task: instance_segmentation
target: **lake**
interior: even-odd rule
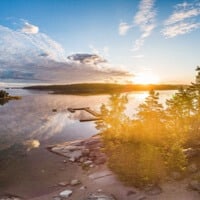
[[[49,152],[45,148],[46,146],[57,143],[72,140],[86,138],[97,133],[94,122],[86,122],[82,123],[78,120],[83,119],[92,118],[89,114],[83,111],[78,111],[74,113],[67,112],[67,107],[89,107],[93,110],[98,111],[102,103],[108,104],[109,95],[82,96],[68,95],[57,95],[49,94],[46,92],[17,89],[9,89],[8,92],[12,95],[17,95],[22,96],[22,100],[13,100],[0,106],[0,178],[0,194],[6,191],[15,190],[20,191],[16,189],[19,179],[22,181],[21,190],[23,190],[23,182],[28,184],[28,182],[39,180],[43,177],[40,172],[46,167],[49,169],[52,164],[55,160]],[[148,92],[133,92],[128,95],[129,101],[126,111],[129,116],[133,116],[137,111],[137,106],[144,101],[145,97],[148,96]],[[164,104],[165,100],[175,93],[175,91],[160,91],[160,102]],[[34,174],[34,177],[30,178],[29,174]],[[56,108],[56,112],[52,111]]]

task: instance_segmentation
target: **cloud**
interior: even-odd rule
[[[94,54],[84,54],[78,53],[80,54],[75,54],[68,56],[68,59],[72,61],[77,61],[83,64],[96,65],[100,63],[108,62],[106,60],[98,55]]]
[[[126,34],[129,30],[130,29],[132,28],[132,25],[130,25],[125,22],[121,22],[119,25],[119,35],[124,36],[122,35],[126,35]]]
[[[145,41],[146,38],[149,37],[156,26],[155,22],[156,12],[155,7],[154,9],[155,0],[141,0],[140,4],[139,5],[139,10],[136,14],[134,18],[134,24],[139,27],[141,32],[141,36],[135,41],[135,44],[133,50],[136,51],[140,49],[143,45]]]
[[[53,40],[46,34],[39,32],[36,34],[29,34],[0,25],[0,73],[0,79],[1,85],[5,83],[58,83],[93,82],[97,82],[106,80],[112,77],[114,79],[124,79],[131,75],[125,70],[121,69],[117,66],[110,65],[103,57],[96,54],[90,54],[86,53],[80,54],[72,54],[68,60],[65,50],[60,44]]]
[[[164,22],[164,26],[165,26],[161,32],[166,38],[170,38],[174,37],[178,35],[182,35],[190,32],[200,27],[200,23],[198,22],[196,18],[200,15],[200,3],[199,1],[195,1],[191,3],[189,3],[185,2],[180,4],[175,5],[173,13],[170,15],[168,19]]]
[[[167,38],[172,38],[178,35],[182,35],[190,32],[194,30],[199,28],[200,27],[200,23],[194,23],[180,22],[182,23],[175,24],[171,26],[167,27],[164,29],[163,30],[163,35]]]
[[[89,47],[91,50],[93,54],[100,55],[103,57],[105,57],[109,56],[109,47],[107,46],[102,47],[104,48],[98,48],[98,49],[91,44],[90,43]]]
[[[30,34],[37,34],[39,31],[39,27],[38,27],[27,22],[26,23],[25,21],[24,26],[21,30],[23,33]]]

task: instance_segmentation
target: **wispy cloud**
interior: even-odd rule
[[[139,50],[143,45],[146,38],[149,37],[156,26],[155,22],[156,12],[155,7],[154,9],[155,0],[141,0],[140,4],[139,5],[139,10],[136,14],[134,18],[134,24],[140,28],[141,34],[141,35],[135,42],[133,49],[135,51]]]
[[[185,22],[181,22],[167,27],[164,29],[163,30],[163,35],[167,38],[172,38],[178,35],[181,35],[191,32],[196,29],[200,27],[200,23]]]
[[[178,35],[182,35],[190,32],[200,27],[200,23],[197,19],[197,18],[200,14],[200,1],[195,1],[191,3],[184,2],[176,5],[175,5],[173,13],[169,17],[164,23],[164,27],[165,26],[161,32],[166,38],[170,38],[174,37]]]
[[[119,34],[119,35],[124,36],[122,35],[126,35],[126,34],[129,30],[130,29],[134,26],[127,24],[129,23],[123,22],[122,21],[119,25],[119,30],[118,28]]]
[[[31,24],[27,22],[25,22],[23,28],[20,30],[24,33],[31,34],[37,34],[39,31],[39,27]]]

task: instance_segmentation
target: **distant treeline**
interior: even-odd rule
[[[51,91],[56,94],[86,94],[84,95],[91,94],[108,94],[119,93],[135,91],[140,91],[159,90],[176,90],[181,88],[185,88],[188,86],[184,85],[180,85],[160,84],[159,85],[153,84],[148,85],[130,84],[118,84],[98,83],[81,83],[83,84],[79,84],[59,85],[42,85],[25,87],[24,89],[31,89],[38,90]]]

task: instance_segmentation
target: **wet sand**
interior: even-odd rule
[[[50,193],[59,189],[56,185],[62,181],[66,181],[70,180],[75,177],[78,172],[79,168],[76,164],[65,163],[62,161],[66,158],[56,155],[50,152],[44,148],[36,149],[26,153],[30,155],[24,154],[13,159],[7,161],[7,163],[4,162],[4,166],[1,165],[0,176],[0,195],[7,193],[16,195],[22,197],[26,199],[30,199],[30,198]]]

